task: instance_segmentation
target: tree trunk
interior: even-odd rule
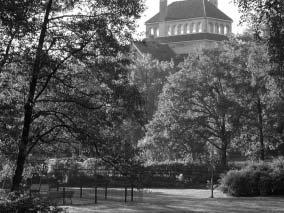
[[[50,0],[47,4],[44,20],[42,27],[38,45],[37,49],[36,58],[33,67],[29,89],[28,98],[24,108],[24,121],[22,134],[21,139],[19,145],[18,158],[17,156],[16,168],[12,184],[11,191],[15,191],[19,190],[21,181],[22,181],[22,176],[27,155],[27,149],[29,141],[30,127],[31,127],[33,110],[34,106],[34,100],[40,68],[42,57],[42,52],[44,41],[46,35],[48,20],[51,9],[52,4],[52,0]]]
[[[264,160],[265,158],[265,150],[264,143],[263,126],[263,111],[261,101],[259,97],[258,96],[257,105],[258,121],[259,138],[260,146],[260,160]]]
[[[222,143],[220,152],[220,156],[221,170],[223,171],[227,170],[228,166],[227,165],[227,155],[228,139],[228,135],[226,129],[225,113],[222,117],[222,121],[221,132],[220,138]]]
[[[223,143],[222,148],[220,151],[220,163],[221,169],[222,171],[226,171],[228,167],[227,160],[227,143],[225,146]]]

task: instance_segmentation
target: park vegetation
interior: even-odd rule
[[[81,1],[77,0],[41,1],[36,0],[26,1],[12,1],[0,0],[1,37],[0,42],[0,75],[1,139],[1,154],[6,156],[15,162],[15,171],[11,191],[19,190],[26,161],[31,153],[47,157],[55,153],[60,154],[70,152],[71,147],[78,147],[78,142],[83,142],[81,148],[92,147],[90,151],[110,162],[109,149],[114,150],[116,146],[121,146],[122,134],[117,134],[122,125],[130,121],[139,122],[139,107],[141,102],[136,87],[129,83],[126,66],[129,62],[123,55],[129,44],[135,21],[143,9],[142,1],[124,1],[119,3],[115,1]],[[115,155],[118,162],[121,157]]]
[[[63,179],[61,170],[65,170],[73,180],[89,180],[96,176],[96,171],[100,166],[107,170],[115,170],[124,176],[139,175],[147,185],[152,186],[156,173],[165,177],[165,181],[158,178],[156,184],[165,187],[171,184],[176,187],[176,174],[186,173],[184,183],[200,184],[198,177],[203,176],[205,182],[211,169],[215,169],[218,175],[232,168],[231,160],[260,160],[261,163],[249,165],[228,172],[222,179],[221,183],[224,191],[236,196],[270,194],[280,194],[283,186],[283,159],[269,164],[263,162],[284,154],[284,139],[283,20],[283,1],[256,1],[236,0],[245,21],[250,20],[252,32],[239,36],[231,35],[229,39],[210,49],[199,49],[188,54],[179,64],[174,61],[160,61],[149,56],[141,57],[131,51],[131,34],[134,30],[135,21],[144,9],[142,1],[125,0],[119,2],[112,0],[107,1],[53,0],[8,1],[0,0],[0,145],[1,172],[0,178],[5,186],[8,179],[12,179],[11,191],[18,191],[23,183],[41,168],[32,159],[66,157],[66,162],[57,161],[52,175],[59,179]],[[84,156],[85,163],[81,164],[76,160],[68,159],[72,156]],[[242,184],[257,180],[253,186],[240,188]]]

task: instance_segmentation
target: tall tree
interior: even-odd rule
[[[268,43],[272,61],[278,65],[279,70],[279,75],[282,76],[284,61],[284,32],[283,34],[284,22],[283,16],[284,10],[284,2],[280,0],[272,0],[274,1],[266,0],[237,0],[233,1],[237,4],[242,15],[241,20],[245,22],[249,22],[258,38],[263,37],[268,38]]]
[[[242,107],[245,112],[242,121],[241,140],[244,142],[251,142],[246,144],[240,142],[241,146],[245,147],[246,151],[252,151],[248,146],[254,147],[253,152],[258,153],[261,160],[264,160],[266,150],[273,144],[272,141],[278,140],[278,135],[273,128],[276,123],[276,114],[275,107],[278,103],[279,99],[277,96],[277,86],[275,81],[269,74],[273,68],[269,62],[269,58],[267,48],[263,43],[252,41],[244,41],[243,38],[233,38],[226,44],[231,50],[231,62],[234,67],[239,67],[232,74],[234,82],[231,82],[238,102]]]
[[[27,83],[27,87],[24,91],[24,103],[21,108],[22,115],[21,134],[18,140],[18,150],[15,174],[13,180],[12,190],[18,190],[21,182],[24,166],[28,153],[46,136],[64,129],[72,135],[74,131],[63,123],[63,118],[71,123],[70,115],[53,110],[66,108],[70,111],[74,105],[96,110],[101,109],[108,110],[109,100],[117,95],[114,91],[119,88],[121,77],[125,75],[121,70],[124,64],[123,60],[114,60],[119,52],[124,50],[124,46],[129,40],[135,19],[138,18],[143,6],[140,1],[127,0],[120,2],[115,1],[63,0],[56,1],[52,0],[44,1],[38,0],[26,1],[0,0],[1,37],[1,72],[10,72],[13,66],[20,68],[22,76]],[[83,74],[92,74],[94,82],[89,81],[88,76]],[[91,85],[91,89],[86,88],[84,84]],[[105,83],[101,80],[100,76],[104,76]],[[112,65],[105,68],[108,63]],[[99,94],[101,87],[103,92]]]
[[[154,114],[157,109],[158,103],[158,97],[162,91],[162,89],[166,82],[169,75],[175,73],[177,70],[173,62],[161,61],[152,58],[150,54],[143,57],[138,57],[134,55],[132,58],[133,62],[130,67],[131,73],[131,80],[139,89],[144,98],[145,104],[145,113],[148,122],[152,119]]]
[[[273,68],[269,74],[274,77],[280,90],[279,97],[283,100],[279,104],[278,108],[282,109],[284,105],[284,20],[283,16],[284,12],[284,2],[281,0],[233,0],[238,6],[242,16],[241,20],[244,22],[248,22],[252,27],[258,39],[266,40],[269,48],[270,57]],[[277,129],[280,134],[282,134],[282,140],[284,140],[284,116],[282,110],[278,110],[278,125]]]
[[[230,61],[226,55],[230,53],[223,48],[215,48],[217,49],[204,50],[198,53],[191,55],[183,64],[181,70],[169,78],[169,82],[164,88],[160,99],[158,111],[155,115],[153,120],[148,127],[148,140],[155,143],[156,136],[163,136],[176,145],[177,139],[181,145],[191,144],[191,147],[199,147],[193,144],[204,143],[210,143],[219,150],[221,166],[225,169],[227,166],[227,151],[230,145],[231,140],[236,136],[239,126],[240,108],[239,104],[235,101],[233,92],[230,84],[234,67],[232,67]],[[157,129],[157,123],[161,124]]]

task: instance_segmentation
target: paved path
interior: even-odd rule
[[[180,213],[189,213],[193,212],[198,213],[204,212],[221,213],[284,213],[284,197],[266,197],[244,198],[236,198],[228,197],[219,191],[215,191],[215,198],[209,198],[210,194],[209,190],[198,190],[186,189],[182,190],[168,189],[151,189],[144,193],[143,197],[143,201],[125,204],[121,202],[100,201],[98,205],[87,205],[85,204],[68,207],[68,213],[91,213],[95,212],[106,213],[163,213],[171,212]]]

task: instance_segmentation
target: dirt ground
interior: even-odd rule
[[[284,197],[263,197],[237,198],[229,197],[217,190],[214,193],[214,198],[210,198],[210,190],[179,189],[152,189],[144,191],[143,196],[144,197],[136,198],[136,202],[127,202],[126,204],[122,201],[100,201],[96,204],[81,203],[75,202],[77,205],[65,206],[68,213],[90,213],[94,212],[105,213],[160,213],[174,212],[176,213],[189,212],[231,213],[284,213]]]

